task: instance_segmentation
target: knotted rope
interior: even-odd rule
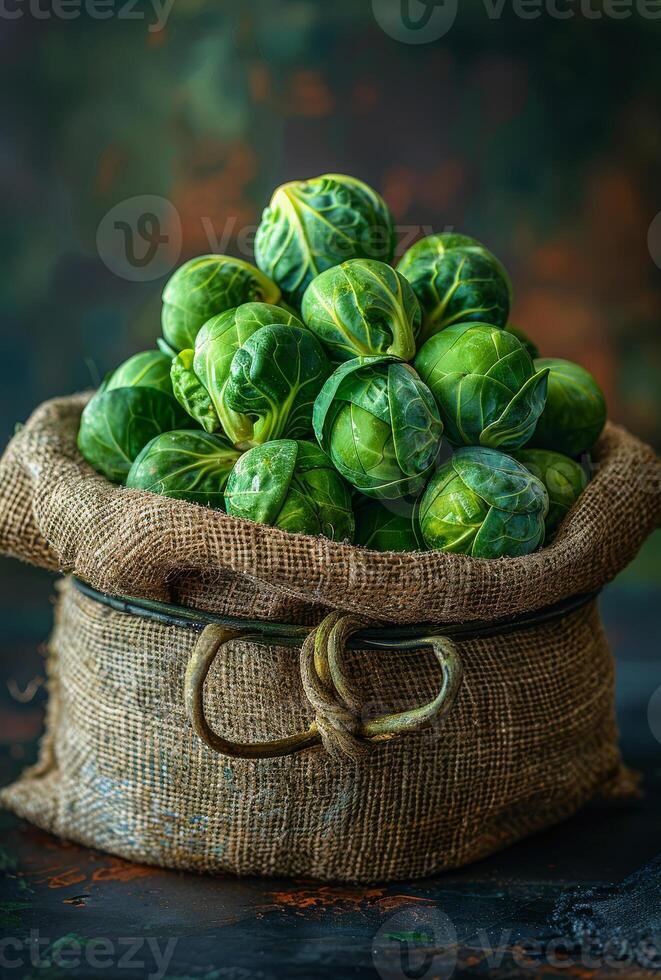
[[[315,722],[325,749],[334,757],[347,756],[357,761],[367,756],[372,746],[369,742],[359,736],[362,704],[349,690],[341,673],[341,660],[345,645],[350,636],[367,626],[367,621],[334,612],[326,617],[320,625],[309,634],[302,646],[300,658],[301,678],[305,694],[315,712]]]

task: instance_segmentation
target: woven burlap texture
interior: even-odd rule
[[[484,621],[546,606],[568,596],[601,587],[631,560],[648,534],[661,522],[661,463],[650,449],[619,427],[609,425],[595,453],[596,474],[551,547],[527,557],[494,561],[447,554],[380,554],[319,538],[290,534],[169,498],[111,485],[83,461],[75,446],[80,414],[89,394],[53,400],[42,405],[13,439],[0,466],[0,551],[48,568],[73,571],[96,588],[107,593],[161,599],[246,618],[276,618],[287,622],[312,623],[332,608],[397,623]]]
[[[456,704],[442,726],[376,746],[358,761],[330,757],[322,747],[268,762],[230,759],[214,754],[191,732],[183,708],[184,669],[198,634],[112,610],[83,595],[68,582],[61,596],[49,660],[50,690],[48,729],[39,766],[1,794],[3,803],[46,830],[133,860],[180,868],[268,875],[305,875],[330,880],[368,881],[423,876],[472,861],[571,814],[621,773],[613,710],[613,665],[594,604],[555,622],[513,634],[461,643],[464,677]],[[205,710],[213,729],[237,741],[269,739],[303,731],[314,717],[301,688],[297,650],[236,640],[213,666],[206,685]],[[367,712],[397,709],[428,700],[438,687],[438,669],[428,651],[401,653],[349,651],[346,662],[348,675]]]
[[[442,725],[378,745],[358,759],[332,757],[321,747],[269,762],[230,759],[215,754],[197,738],[186,718],[183,701],[184,673],[198,633],[109,609],[64,583],[49,655],[50,700],[40,762],[0,796],[4,804],[48,831],[128,858],[173,867],[367,881],[414,877],[465,864],[571,814],[597,793],[625,787],[614,719],[612,662],[594,604],[530,629],[459,643],[465,673],[456,703]],[[390,622],[452,622],[486,620],[537,609],[604,585],[628,562],[661,519],[661,465],[652,451],[621,429],[610,424],[596,451],[596,475],[550,547],[529,557],[491,562],[444,554],[380,554],[315,538],[290,535],[188,504],[110,485],[83,462],[76,449],[76,433],[85,395],[45,403],[14,438],[0,466],[0,550],[46,568],[73,571],[101,591],[177,602],[239,617],[315,623],[331,609]],[[256,741],[283,737],[305,730],[315,716],[301,685],[298,650],[235,640],[215,663],[205,686],[205,710],[212,728],[235,741]],[[429,651],[396,652],[348,651],[346,664],[351,686],[367,714],[398,710],[428,701],[439,687],[438,667]]]

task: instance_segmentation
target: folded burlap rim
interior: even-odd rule
[[[594,477],[549,547],[527,557],[492,560],[440,553],[381,553],[316,537],[295,535],[188,503],[111,484],[82,459],[75,444],[80,415],[90,393],[46,401],[13,438],[0,464],[0,550],[42,567],[72,572],[98,590],[111,595],[142,597],[213,609],[205,600],[214,581],[237,597],[233,614],[249,617],[255,596],[281,602],[281,618],[295,623],[302,603],[323,611],[338,610],[389,623],[456,622],[496,619],[546,607],[567,597],[600,589],[631,561],[648,535],[661,524],[661,461],[651,449],[621,427],[609,423],[594,452]],[[287,614],[287,601],[292,600],[292,617]]]

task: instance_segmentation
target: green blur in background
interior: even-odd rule
[[[40,400],[94,385],[107,371],[136,351],[152,346],[160,326],[160,292],[174,266],[195,254],[224,251],[250,260],[256,224],[275,187],[286,180],[329,172],[346,172],[368,181],[386,197],[398,224],[398,255],[421,235],[452,229],[481,239],[507,266],[516,290],[511,318],[537,341],[543,355],[574,359],[592,370],[606,392],[612,417],[661,449],[661,102],[661,19],[643,15],[655,6],[631,3],[628,17],[614,20],[611,4],[557,2],[572,17],[554,18],[542,1],[536,18],[486,0],[447,6],[443,36],[423,42],[402,20],[403,12],[433,32],[435,11],[416,0],[317,0],[175,0],[174,6],[115,2],[100,20],[85,1],[64,20],[48,3],[13,1],[0,14],[2,88],[8,95],[2,117],[1,330],[0,438],[3,443]],[[623,581],[661,577],[658,533]]]

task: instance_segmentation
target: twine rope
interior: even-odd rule
[[[309,633],[301,648],[300,661],[301,680],[306,697],[315,712],[315,721],[324,747],[329,754],[336,758],[344,756],[357,761],[366,757],[372,749],[371,743],[360,737],[362,704],[344,682],[339,668],[347,640],[369,623],[365,620],[333,612],[326,617],[320,625]]]

